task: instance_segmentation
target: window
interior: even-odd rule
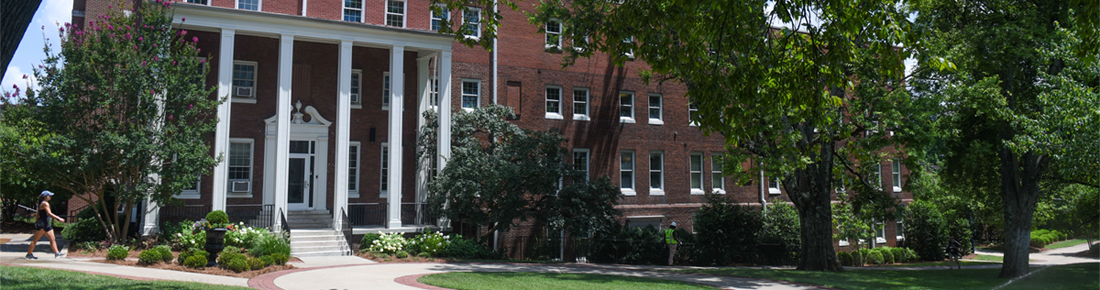
[[[552,19],[547,22],[545,28],[546,37],[545,40],[545,49],[560,49],[562,45],[561,34],[562,36],[562,27],[560,22],[556,19]]]
[[[463,30],[465,30],[464,35],[470,38],[478,38],[481,36],[480,31],[480,14],[481,10],[480,8],[466,7],[463,13]]]
[[[892,160],[892,188],[894,192],[902,192],[901,183],[901,160],[896,158]]]
[[[385,15],[386,17],[386,25],[396,27],[404,27],[405,9],[405,1],[399,1],[387,0],[386,11]]]
[[[573,120],[589,120],[589,109],[588,105],[589,99],[589,90],[586,88],[574,88],[573,93]]]
[[[875,222],[874,225],[874,229],[876,233],[875,243],[885,243],[886,241],[885,236],[885,232],[884,223],[882,222]]]
[[[703,165],[703,160],[702,153],[691,153],[689,157],[689,169],[691,194],[703,194],[704,192],[702,188],[703,180],[703,175],[702,171]]]
[[[581,182],[587,182],[589,179],[589,149],[575,148],[573,151],[573,164],[574,170],[580,171],[581,176],[580,180],[575,180]]]
[[[848,178],[846,174],[843,174],[839,177],[838,184],[836,191],[838,193],[842,193],[846,192],[846,185],[848,181]]]
[[[664,194],[663,189],[663,156],[662,152],[650,152],[650,195],[660,195]]]
[[[363,6],[362,4],[362,0],[344,0],[343,13],[343,20],[351,22],[362,22],[362,10]]]
[[[881,163],[877,164],[876,165],[874,174],[875,176],[874,181],[877,183],[872,186],[877,189],[881,189],[882,181],[881,171],[882,171],[881,167]]]
[[[350,97],[350,102],[353,106],[356,105],[361,105],[361,85],[362,75],[361,70],[352,70],[351,80]]]
[[[389,156],[388,143],[382,143],[381,148],[381,153],[380,182],[380,198],[386,198],[388,191],[388,182],[389,176],[388,172],[389,166]]]
[[[561,110],[561,87],[555,86],[547,86],[546,91],[546,119],[562,119]]]
[[[256,62],[235,61],[233,67],[233,78],[232,82],[233,90],[233,97],[248,98],[255,98],[256,70]]]
[[[192,3],[205,5],[209,5],[208,0],[187,0],[188,3]]]
[[[442,24],[449,20],[450,12],[445,5],[436,5],[441,11],[438,12],[433,9],[431,13],[431,30],[437,31],[441,28]]]
[[[721,154],[713,154],[711,163],[712,167],[712,190],[714,193],[723,194],[725,193],[724,188],[724,175],[722,171],[723,169],[723,158]]]
[[[689,125],[692,126],[698,126],[698,122],[696,120],[695,122],[696,114],[697,116],[699,110],[698,105],[697,105],[693,103],[689,103]]]
[[[360,156],[359,150],[360,146],[359,142],[350,142],[348,158],[348,187],[349,195],[353,197],[358,197],[359,156]]]
[[[778,178],[769,178],[768,183],[768,190],[769,194],[780,194],[781,192],[780,187],[780,183]]]
[[[899,241],[903,241],[905,238],[905,231],[904,222],[903,220],[900,216],[896,221],[896,240]]]
[[[256,11],[260,10],[260,0],[238,0],[237,3],[237,9],[250,10]]]
[[[462,98],[461,102],[462,108],[467,109],[473,109],[479,107],[479,101],[480,81],[474,80],[463,80],[462,85]]]
[[[228,178],[231,192],[250,192],[250,183],[252,175],[252,157],[253,143],[251,139],[234,139],[230,141],[228,161]],[[240,184],[244,187],[235,187],[236,184]]]
[[[382,93],[382,109],[387,111],[390,107],[391,87],[391,77],[389,72],[383,72],[383,79],[382,84],[383,88]]]
[[[431,81],[429,101],[429,106],[439,106],[439,81],[434,75],[430,81]]]
[[[625,56],[630,59],[634,59],[634,54],[632,46],[633,46],[634,40],[634,35],[623,39],[624,46],[632,47],[625,50],[624,55]]]
[[[649,124],[659,125],[663,125],[662,116],[662,96],[655,94],[649,94]]]
[[[635,195],[634,186],[634,151],[624,150],[620,152],[620,168],[621,172],[620,187],[624,195]]]
[[[620,121],[624,123],[634,123],[634,115],[633,106],[634,92],[620,92]]]

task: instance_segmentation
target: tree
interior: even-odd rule
[[[494,231],[507,231],[518,221],[538,218],[576,233],[584,233],[607,227],[619,213],[613,208],[622,193],[605,176],[592,182],[575,182],[563,189],[560,185],[564,178],[574,174],[564,162],[565,149],[561,144],[566,140],[558,133],[523,129],[505,120],[516,116],[510,108],[496,105],[491,105],[470,112],[459,111],[454,115],[452,131],[452,155],[447,164],[428,185],[432,193],[428,198],[431,209],[451,219],[488,228],[481,240],[487,240]],[[427,125],[421,129],[418,154],[422,158],[437,155],[435,136],[438,120],[434,112],[426,112]]]
[[[830,196],[836,184],[834,169],[841,162],[846,171],[875,190],[867,195],[885,195],[867,175],[883,158],[882,150],[920,130],[898,131],[893,137],[886,135],[887,129],[898,129],[900,124],[924,122],[905,114],[908,100],[904,92],[890,89],[902,87],[903,61],[909,50],[896,48],[909,25],[894,1],[826,1],[813,3],[800,1],[657,1],[549,0],[540,2],[529,14],[530,21],[541,27],[550,20],[558,21],[564,28],[566,62],[604,52],[620,65],[634,58],[645,62],[651,69],[641,72],[643,81],[676,82],[687,86],[689,101],[700,109],[694,119],[707,134],[720,134],[727,139],[728,151],[725,173],[746,181],[760,169],[781,179],[783,188],[799,211],[802,247],[798,269],[822,271],[842,271],[832,245]],[[474,1],[440,0],[449,7],[477,6],[490,7],[499,2],[516,10],[514,1]],[[494,32],[502,16],[497,10],[484,11],[482,25]],[[490,47],[492,38],[462,39],[465,43]],[[747,172],[740,164],[750,159],[754,161]],[[772,25],[780,22],[789,23],[788,29]]]
[[[944,166],[945,181],[973,188],[993,188],[1003,203],[1005,258],[999,277],[1017,277],[1028,273],[1028,246],[1036,205],[1042,194],[1044,181],[1068,182],[1098,187],[1100,151],[1095,145],[1100,138],[1096,129],[1100,127],[1100,91],[1100,71],[1095,62],[1083,62],[1081,37],[1094,40],[1097,32],[1078,29],[1076,15],[1095,15],[1096,5],[1073,1],[969,1],[965,2],[929,0],[912,3],[919,15],[916,22],[929,32],[921,51],[931,59],[943,59],[940,65],[930,65],[914,83],[917,91],[943,105],[937,127],[944,135],[947,151]],[[1081,19],[1085,27],[1095,27],[1096,19]],[[1094,60],[1097,51],[1083,51]],[[942,69],[946,62],[952,69]]]
[[[40,83],[40,89],[28,92],[25,100],[4,112],[4,118],[12,121],[26,119],[35,129],[23,132],[29,136],[38,132],[50,132],[40,148],[16,147],[13,155],[26,159],[31,175],[50,185],[64,190],[92,205],[109,238],[117,242],[125,239],[132,211],[145,198],[164,205],[183,189],[190,187],[217,162],[204,141],[213,131],[215,120],[213,113],[219,101],[212,99],[214,89],[203,84],[207,70],[195,44],[198,38],[186,36],[186,30],[173,29],[170,1],[137,2],[129,14],[109,6],[109,14],[96,17],[81,29],[67,26],[59,29],[62,41],[59,54],[47,46],[45,63],[34,71]],[[121,9],[130,4],[118,4]],[[9,139],[4,144],[16,144]]]
[[[49,188],[39,180],[33,177],[32,172],[22,157],[16,154],[16,148],[27,150],[43,150],[40,148],[45,138],[49,138],[45,132],[38,132],[32,131],[40,127],[28,123],[32,120],[0,117],[0,167],[5,169],[0,173],[0,197],[3,201],[1,211],[0,221],[13,221],[19,205],[37,206],[36,200],[41,190],[48,189],[56,193],[55,199],[67,199],[69,194],[63,191]],[[9,93],[3,97],[3,106],[11,108],[11,98],[19,98],[18,93],[13,94]]]

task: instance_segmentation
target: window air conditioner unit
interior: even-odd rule
[[[352,93],[350,98],[351,100],[350,102],[353,104],[360,104],[360,95],[356,93]]]
[[[253,88],[251,87],[236,87],[235,89],[235,93],[234,95],[238,97],[253,97]]]
[[[250,181],[244,180],[237,180],[233,181],[230,181],[230,186],[231,192],[239,193],[240,192],[249,192],[250,190]]]

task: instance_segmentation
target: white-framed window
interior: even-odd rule
[[[663,125],[662,114],[662,95],[658,94],[649,94],[648,100],[648,104],[649,124],[656,125]]]
[[[780,182],[778,178],[773,177],[768,179],[768,193],[771,194],[780,194],[781,192],[780,186]]]
[[[703,194],[703,156],[701,152],[692,152],[689,156],[689,167],[690,189],[690,194]]]
[[[896,159],[892,159],[891,165],[892,169],[892,188],[894,192],[902,192],[901,181],[901,163],[900,159],[894,158]]]
[[[550,19],[545,25],[545,49],[560,49],[562,46],[562,25],[558,19]]]
[[[464,79],[462,82],[462,87],[461,104],[462,108],[467,109],[474,109],[479,107],[480,95],[480,80],[468,80]]]
[[[436,7],[440,7],[441,11],[439,12],[432,10],[430,20],[431,18],[431,30],[437,31],[441,28],[442,24],[449,20],[450,12],[445,5],[441,4],[437,4]]]
[[[187,0],[186,2],[190,3],[206,5],[209,5],[209,0]]]
[[[463,29],[468,31],[464,35],[469,38],[480,38],[481,34],[480,27],[480,19],[481,9],[473,7],[466,7],[463,11]]]
[[[361,108],[362,100],[362,74],[361,70],[353,69],[351,74],[350,89],[350,103],[352,108]]]
[[[845,193],[846,191],[846,186],[848,182],[848,178],[846,174],[842,174],[839,179],[838,181],[838,185],[836,189],[837,194],[838,193]]]
[[[348,165],[348,193],[350,198],[359,198],[359,185],[360,161],[360,142],[349,142]]]
[[[590,120],[589,113],[589,92],[590,92],[588,88],[573,88],[573,120],[583,120],[585,121]]]
[[[635,123],[634,118],[634,92],[622,91],[624,92],[620,92],[620,121],[623,123]]]
[[[875,222],[874,225],[874,230],[876,231],[876,235],[875,242],[880,244],[882,243],[886,243],[885,234],[885,230],[884,223],[882,222]]]
[[[689,101],[688,109],[689,113],[688,116],[689,126],[698,126],[698,122],[694,119],[697,117],[695,117],[698,113],[699,109],[697,104],[691,103]]]
[[[634,184],[635,179],[634,174],[634,166],[635,162],[633,150],[622,150],[620,153],[620,186],[621,190],[624,195],[635,195]]]
[[[714,193],[721,194],[725,194],[724,185],[723,162],[723,154],[713,154],[711,159],[712,191]]]
[[[234,61],[233,68],[232,93],[232,99],[235,101],[250,102],[254,103],[256,98],[256,81],[257,63],[249,61]]]
[[[651,195],[664,195],[663,172],[663,153],[659,151],[650,152],[649,174],[650,192]]]
[[[901,241],[905,240],[905,233],[904,220],[899,216],[896,221],[896,239],[897,241]]]
[[[343,20],[351,22],[362,22],[363,0],[343,0]]]
[[[561,92],[562,88],[559,86],[547,86],[545,90],[546,106],[546,119],[562,119],[561,105],[562,101],[562,96]]]
[[[589,155],[590,151],[588,149],[580,148],[573,148],[573,164],[574,170],[581,172],[581,181],[586,182],[589,180]]]
[[[634,59],[635,57],[634,53],[632,48],[631,48],[624,52],[624,56],[625,56],[630,59]],[[629,45],[633,45],[634,41],[634,36],[630,36],[628,37],[623,39],[623,43],[625,43]]]
[[[389,183],[389,150],[388,143],[381,143],[381,150],[380,181],[379,183],[380,187],[380,198],[387,198],[388,194]]]
[[[261,7],[261,0],[237,0],[237,9],[248,10],[259,11]]]
[[[387,0],[386,7],[385,17],[387,26],[398,27],[405,27],[405,20],[406,2],[404,1]]]
[[[431,86],[430,87],[429,105],[433,107],[439,106],[439,81],[437,77],[433,76],[430,79]]]
[[[573,32],[574,37],[572,46],[575,51],[582,52],[589,46],[590,42],[590,36],[587,34],[580,34]],[[576,35],[584,35],[580,37],[576,37]]]
[[[228,175],[229,189],[230,193],[243,194],[247,194],[251,193],[251,188],[253,156],[253,149],[254,143],[252,139],[236,138],[231,138],[228,159]]]
[[[382,87],[383,85],[382,92],[382,110],[390,110],[391,88],[391,77],[390,72],[384,72],[383,74]]]
[[[881,189],[882,187],[882,167],[880,162],[878,165],[877,163],[875,168],[876,168],[874,173],[875,177],[873,181],[875,181],[874,187],[877,189]]]

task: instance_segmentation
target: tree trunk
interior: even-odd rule
[[[1019,156],[1006,148],[1001,151],[1001,161],[1002,195],[1004,206],[1005,237],[1004,258],[999,278],[1012,278],[1024,275],[1029,271],[1029,255],[1030,233],[1034,213],[1040,192],[1039,187],[1039,181],[1042,169],[1045,167],[1044,156],[1027,153]]]
[[[833,271],[840,272],[845,271],[837,258],[832,239],[833,229],[832,222],[831,193],[831,186],[833,159],[833,143],[829,142],[820,147],[820,158],[817,163],[810,164],[804,169],[795,170],[793,184],[788,182],[783,185],[795,191],[788,194],[798,211],[800,220],[800,232],[801,242],[800,261],[796,269],[810,271]]]

